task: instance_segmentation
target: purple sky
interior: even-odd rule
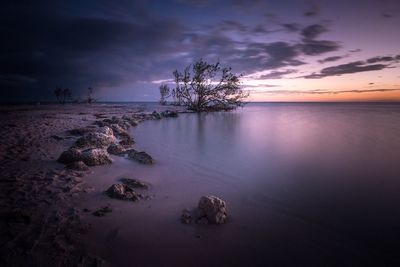
[[[3,1],[0,11],[1,18],[0,83],[3,101],[30,101],[53,100],[52,92],[56,86],[69,87],[76,96],[83,96],[88,86],[94,87],[97,97],[104,101],[157,101],[159,81],[167,81],[172,78],[172,70],[183,67],[200,58],[213,62],[219,60],[225,65],[233,66],[233,71],[244,74],[243,86],[251,92],[251,100],[269,101],[314,100],[400,100],[400,33],[400,1],[395,0],[333,1],[267,1],[247,0],[218,1],[208,0],[142,1],[47,1]]]

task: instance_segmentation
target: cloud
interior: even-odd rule
[[[373,63],[384,62],[388,62],[396,60],[396,57],[389,56],[385,56],[381,57],[377,56],[379,57],[375,57],[367,59],[367,63]],[[399,57],[400,57],[400,55],[396,56]]]
[[[307,39],[298,45],[300,49],[304,54],[312,56],[319,55],[330,52],[336,51],[341,47],[338,42],[326,40],[311,40]]]
[[[387,63],[392,62],[396,62],[400,59],[400,55],[396,56],[379,56],[370,58],[364,61],[357,61],[339,65],[325,68],[318,73],[313,73],[309,75],[303,76],[304,78],[311,79],[317,79],[326,77],[331,76],[339,76],[344,74],[348,74],[361,72],[381,70],[391,66],[387,64],[372,64],[374,63],[378,63],[382,62]]]
[[[301,33],[302,34],[304,38],[310,39],[314,39],[320,35],[321,34],[328,31],[328,29],[323,26],[319,24],[314,24],[304,28]]]
[[[311,79],[317,79],[326,77],[331,76],[339,76],[344,74],[348,74],[369,71],[373,71],[380,70],[384,69],[388,67],[387,65],[381,64],[366,65],[366,63],[362,61],[358,61],[356,62],[352,62],[322,69],[319,73],[315,73],[308,75],[304,76],[304,78]]]
[[[300,30],[300,25],[295,23],[284,23],[286,24],[281,24],[281,25],[286,31],[291,32],[296,32]]]
[[[287,69],[289,70],[279,71],[273,71],[267,74],[264,74],[258,77],[257,79],[282,79],[284,75],[295,73],[298,71],[294,69]]]
[[[318,60],[318,62],[322,64],[328,62],[333,62],[338,60],[344,58],[344,56],[330,56],[332,57],[328,57],[321,60]]]

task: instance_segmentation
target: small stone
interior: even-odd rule
[[[154,118],[152,119],[157,119],[157,120],[161,119],[161,115],[156,111],[152,111],[154,112],[150,115]]]
[[[181,217],[180,219],[183,224],[191,224],[193,221],[193,217],[192,212],[188,209],[184,209],[182,212]]]
[[[128,152],[128,157],[131,159],[133,159],[143,164],[153,164],[154,162],[153,158],[148,154],[145,152],[139,152],[133,149],[130,150],[126,152]]]
[[[119,184],[114,184],[107,189],[106,192],[106,193],[109,197],[118,199],[125,200],[135,201],[140,200],[141,196],[141,195],[137,193],[131,188],[130,187],[123,184],[117,183]]]

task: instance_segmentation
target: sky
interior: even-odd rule
[[[250,101],[400,101],[400,1],[396,0],[264,0],[173,0],[169,1],[117,0],[48,0],[42,1],[13,0],[2,1],[0,11],[0,89],[2,102],[29,101],[54,101],[53,91],[56,87],[69,88],[76,98],[85,96],[89,86],[94,88],[94,96],[101,101],[156,101],[160,98],[158,88],[162,82],[168,83],[173,79],[172,72],[176,69],[181,70],[186,66],[201,58],[211,63],[220,61],[222,65],[233,67],[233,72],[243,74],[241,87],[250,92]]]

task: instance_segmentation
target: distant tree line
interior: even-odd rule
[[[66,102],[75,103],[87,103],[89,104],[94,103],[98,101],[98,99],[94,98],[93,95],[94,90],[92,87],[88,87],[86,95],[87,96],[83,99],[79,98],[81,97],[75,98],[73,96],[72,92],[69,88],[65,88],[57,87],[56,88],[53,92],[55,97],[56,97],[58,103],[63,104],[68,103]]]
[[[173,105],[182,105],[197,112],[208,111],[229,110],[234,109],[244,104],[244,100],[249,94],[241,89],[240,82],[241,74],[237,75],[232,72],[232,68],[228,67],[221,67],[220,63],[210,64],[201,59],[193,64],[188,66],[181,72],[176,69],[173,73],[175,86],[172,90],[165,84],[161,84],[159,88],[160,94],[160,103],[164,105],[170,97]]]

